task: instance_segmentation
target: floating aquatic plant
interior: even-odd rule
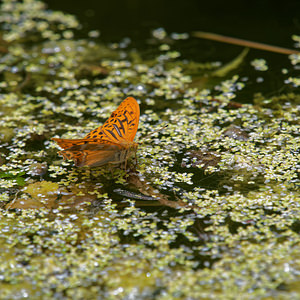
[[[225,62],[202,62],[184,59],[176,45],[189,35],[169,34],[162,27],[152,33],[153,54],[147,55],[141,50],[131,50],[127,40],[108,46],[95,41],[95,31],[81,41],[75,37],[80,25],[73,16],[47,10],[43,2],[29,0],[22,2],[4,0],[0,13],[1,28],[0,93],[0,235],[1,243],[0,286],[2,299],[24,298],[37,299],[133,298],[182,299],[190,298],[225,299],[299,298],[299,292],[299,137],[299,94],[289,65],[282,81],[288,92],[257,93],[242,103],[239,96],[250,87],[248,80],[238,74],[231,74],[240,63],[250,64],[244,54],[233,60],[229,72]],[[69,160],[64,162],[57,154],[57,147],[50,139],[56,135],[71,138],[82,137],[105,121],[123,98],[130,95],[139,100],[141,109],[140,125],[137,133],[138,149],[136,167],[132,162],[127,170],[116,168],[75,168]],[[216,78],[213,73],[225,66],[223,76]],[[145,138],[164,125],[168,127]]]

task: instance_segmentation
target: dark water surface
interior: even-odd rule
[[[47,2],[49,9],[60,10],[76,15],[83,26],[83,30],[79,33],[84,35],[89,30],[100,30],[100,41],[105,42],[119,42],[128,36],[131,40],[130,47],[137,47],[139,52],[149,54],[156,50],[148,42],[152,30],[162,27],[169,34],[173,32],[190,34],[194,31],[205,31],[282,47],[293,48],[294,43],[291,36],[300,32],[300,22],[299,18],[300,6],[300,1],[295,0],[281,1],[262,0],[248,1],[233,0],[229,1],[199,1],[195,0],[183,1],[156,0],[152,1],[97,1],[89,0],[82,2],[52,0]],[[288,87],[282,84],[283,80],[282,68],[286,68],[290,64],[288,56],[259,50],[251,49],[246,58],[245,63],[239,70],[239,76],[249,79],[247,86],[239,95],[238,102],[250,103],[254,93],[261,92],[267,92],[268,96],[272,96],[278,93],[289,92]],[[242,47],[203,39],[191,38],[183,42],[179,41],[174,48],[181,52],[181,58],[199,62],[216,61],[227,63],[239,55],[243,49]],[[266,60],[269,66],[269,72],[263,74],[263,78],[258,78],[257,74],[249,64],[254,58],[262,58]]]
[[[280,1],[263,0],[245,1],[236,0],[224,1],[204,1],[190,0],[186,1],[154,0],[139,1],[135,0],[117,1],[95,1],[91,0],[81,1],[64,0],[66,1],[52,0],[46,1],[50,9],[68,12],[77,16],[85,28],[101,30],[102,38],[109,40],[126,36],[139,36],[143,39],[149,30],[159,27],[163,27],[170,32],[186,32],[198,30],[207,31],[249,39],[281,46],[292,47],[290,36],[300,30],[299,18],[300,2],[296,0]]]

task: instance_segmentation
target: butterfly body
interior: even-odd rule
[[[85,166],[94,167],[101,166],[108,163],[113,164],[119,164],[125,162],[126,165],[127,160],[131,154],[136,152],[138,145],[134,140],[138,127],[140,112],[138,102],[133,98],[128,96],[111,115],[109,119],[101,126],[92,131],[82,139],[66,139],[52,138],[63,150],[58,153],[63,156],[64,159],[72,159],[77,167]]]

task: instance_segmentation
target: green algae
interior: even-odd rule
[[[80,25],[73,16],[48,11],[42,2],[28,0],[23,2],[5,1],[0,12],[2,45],[0,95],[0,156],[0,199],[2,208],[0,218],[0,281],[1,299],[18,299],[26,297],[32,299],[230,299],[298,299],[300,294],[299,287],[300,256],[299,251],[299,94],[295,88],[298,82],[287,72],[284,84],[289,85],[289,92],[266,98],[263,94],[257,94],[246,104],[236,104],[240,91],[247,88],[247,83],[239,75],[209,80],[217,67],[216,63],[184,61],[171,41],[175,40],[162,27],[152,33],[157,53],[155,57],[145,58],[144,54],[130,48],[120,51],[118,43],[109,47],[93,40],[94,33],[85,39],[76,39],[76,30],[80,30]],[[128,170],[104,168],[75,168],[72,163],[57,156],[57,147],[50,137],[78,138],[102,124],[127,95],[135,96],[140,101],[141,115],[137,138],[139,145],[137,166],[132,162]],[[266,66],[262,60],[256,60],[252,66]],[[168,127],[145,138],[166,123]],[[292,67],[296,65],[296,56],[291,56]],[[207,78],[199,84],[201,74]]]

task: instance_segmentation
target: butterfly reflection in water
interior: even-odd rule
[[[138,145],[134,140],[138,128],[140,113],[139,105],[133,97],[127,97],[111,115],[107,121],[101,126],[90,132],[82,139],[68,139],[52,138],[63,150],[58,152],[65,159],[72,159],[77,167],[87,166],[92,167],[101,166],[108,163],[113,164],[119,164],[124,162],[126,167],[127,160],[132,153],[136,153]]]

